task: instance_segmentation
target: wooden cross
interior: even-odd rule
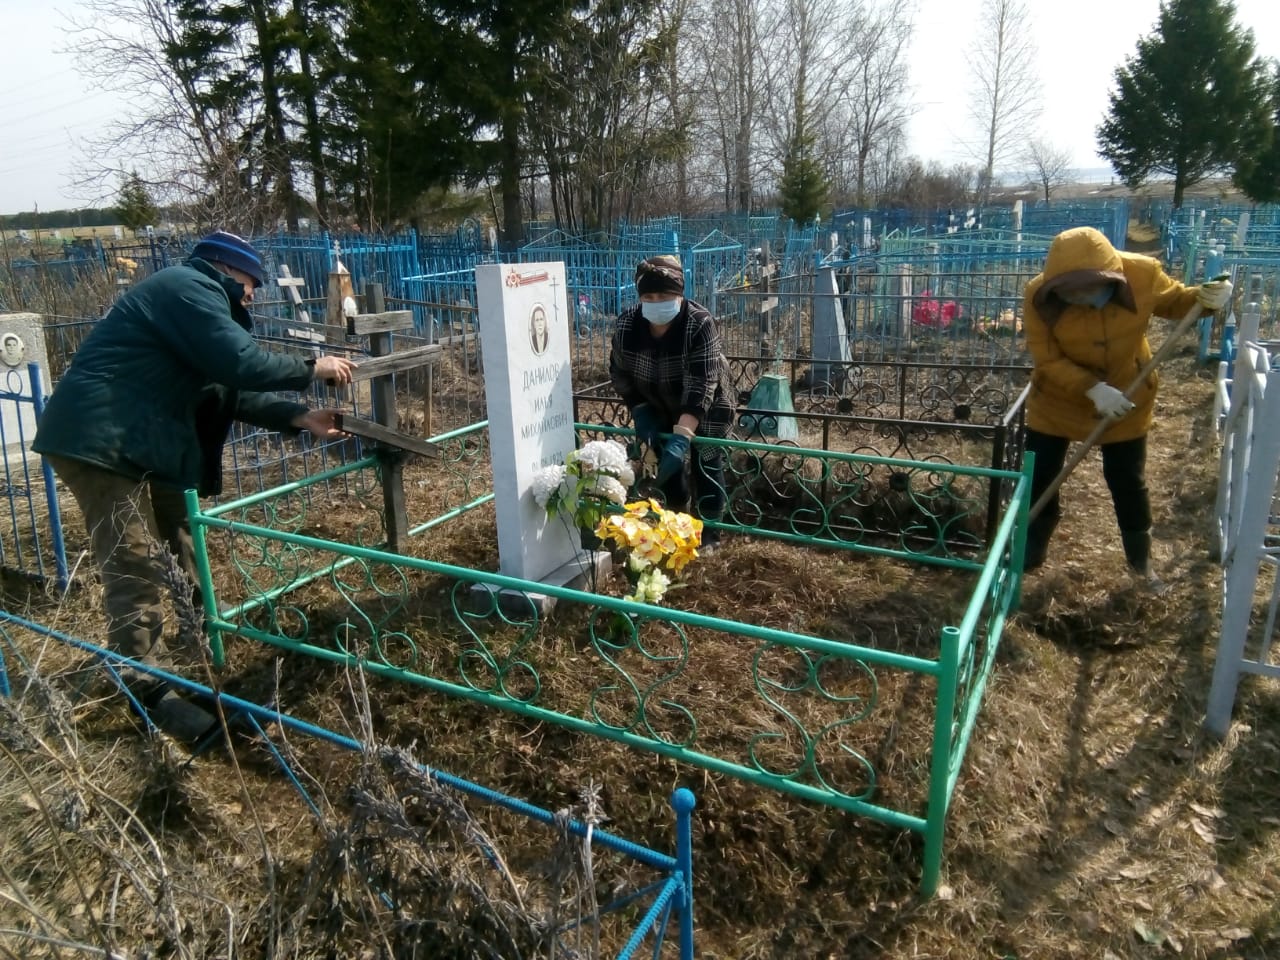
[[[759,301],[759,321],[760,357],[769,356],[771,341],[774,333],[773,314],[778,305],[778,301],[773,284],[777,271],[776,261],[771,258],[768,240],[762,242],[759,257],[759,285],[762,295]]]
[[[286,327],[286,335],[313,343],[324,343],[326,339],[324,326],[313,322],[301,295],[301,290],[305,285],[305,278],[293,277],[288,264],[280,264],[280,275],[276,281],[278,286],[288,291],[292,305],[296,323],[306,325],[300,328],[294,327]]]
[[[370,312],[346,318],[347,336],[370,336],[370,358],[359,363],[352,372],[354,382],[372,380],[373,422],[344,415],[339,417],[337,428],[375,442],[374,451],[380,462],[388,550],[399,553],[409,533],[404,492],[402,451],[433,457],[439,457],[439,450],[433,444],[398,431],[393,373],[429,363],[443,352],[438,344],[392,353],[392,332],[414,328],[412,311],[386,311],[382,284],[370,283],[365,286],[365,305]]]
[[[279,287],[287,289],[294,309],[295,319],[304,322],[310,322],[311,318],[303,302],[300,290],[305,284],[305,279],[293,277],[288,264],[281,264],[280,269],[280,275],[277,281]]]

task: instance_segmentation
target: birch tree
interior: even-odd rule
[[[996,166],[1009,160],[1040,111],[1039,63],[1028,9],[1021,0],[984,0],[977,39],[970,55],[974,82],[970,114],[982,133],[981,148],[977,151],[980,161],[979,204],[988,202],[994,179]]]

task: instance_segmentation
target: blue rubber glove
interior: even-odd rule
[[[635,428],[637,440],[650,446],[655,446],[662,427],[657,413],[651,404],[643,403],[632,409],[631,414]]]
[[[657,482],[660,486],[673,478],[682,474],[689,455],[691,446],[689,438],[679,434],[674,434],[664,442],[663,452],[658,467]]]

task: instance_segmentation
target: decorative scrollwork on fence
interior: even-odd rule
[[[868,718],[878,701],[876,674],[864,661],[766,641],[757,648],[752,660],[752,679],[758,695],[781,720],[783,729],[756,732],[748,742],[748,756],[753,767],[763,773],[784,779],[815,784],[833,793],[855,799],[869,799],[876,786],[876,769],[864,754],[845,740],[856,724]],[[801,717],[801,710],[808,707],[811,714],[814,701],[836,706],[845,714],[834,719]]]
[[[346,654],[372,660],[397,669],[414,670],[418,667],[419,653],[417,645],[404,629],[409,590],[409,580],[404,570],[395,564],[371,562],[355,556],[347,562],[333,565],[328,580],[348,608],[333,629],[333,638],[336,649]]]
[[[590,692],[589,713],[594,721],[609,728],[634,733],[676,746],[689,747],[697,740],[698,728],[696,718],[688,706],[674,699],[669,691],[675,680],[683,675],[689,662],[690,650],[688,635],[679,623],[633,616],[595,607],[589,614],[589,635],[591,644],[596,653],[615,675],[615,681],[597,686]],[[657,723],[654,716],[659,710],[666,714],[667,724]],[[647,642],[642,636],[647,630],[651,636]],[[642,672],[655,675],[642,678]]]
[[[442,440],[434,441],[441,455],[429,465],[433,476],[432,491],[440,496],[440,501],[433,505],[440,510],[457,509],[492,491],[492,480],[488,454],[487,430],[479,429],[458,432]]]
[[[987,506],[986,492],[980,483],[947,471],[862,461],[836,461],[805,454],[789,443],[777,443],[768,451],[733,451],[726,469],[727,522],[749,529],[775,530],[845,544],[891,543],[910,553],[950,557],[982,548]],[[933,456],[928,461],[949,464],[945,457]],[[859,447],[854,453],[871,452]]]
[[[631,425],[631,417],[626,405],[613,391],[610,384],[602,384],[574,396],[575,422],[611,426],[626,427]]]
[[[505,595],[496,588],[459,581],[452,588],[451,601],[454,618],[462,626],[465,636],[457,664],[460,679],[471,689],[523,703],[538,703],[542,692],[542,681],[537,668],[526,654],[539,628],[540,618],[537,606],[530,598],[508,591]],[[498,649],[498,641],[513,634],[516,639],[502,651]],[[482,626],[486,635],[481,635]]]

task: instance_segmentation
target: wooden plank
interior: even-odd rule
[[[436,445],[389,428],[375,422],[353,417],[345,413],[336,416],[337,429],[356,436],[409,452],[432,458],[439,458],[440,452]]]
[[[413,311],[390,311],[381,313],[359,314],[347,319],[346,329],[348,335],[354,336],[410,329],[414,328]]]
[[[323,324],[299,320],[295,320],[291,326],[287,328],[290,332],[295,332],[298,336],[312,339],[319,338],[322,343],[328,336],[338,336],[345,339],[345,327],[333,327]]]
[[[384,506],[384,527],[390,552],[400,553],[408,535],[408,522],[403,480],[403,463],[401,457],[388,455],[388,447],[391,443],[405,450],[403,443],[396,443],[384,436],[378,451]],[[382,375],[374,378],[371,393],[374,419],[379,432],[385,431],[390,438],[398,437],[395,429],[398,424],[395,385],[392,376]],[[374,282],[365,285],[365,301],[370,317],[381,319],[388,317],[382,284]],[[389,357],[392,353],[392,334],[388,329],[369,333],[370,352],[375,359]],[[349,321],[349,326],[354,326],[354,318]]]
[[[311,323],[310,315],[303,302],[299,288],[305,285],[305,278],[293,278],[288,264],[281,264],[280,269],[280,276],[277,280],[277,284],[288,291],[294,311],[295,318],[298,322]]]
[[[403,370],[415,368],[438,358],[442,351],[441,347],[435,344],[362,360],[352,370],[353,382],[360,382],[387,375]]]

